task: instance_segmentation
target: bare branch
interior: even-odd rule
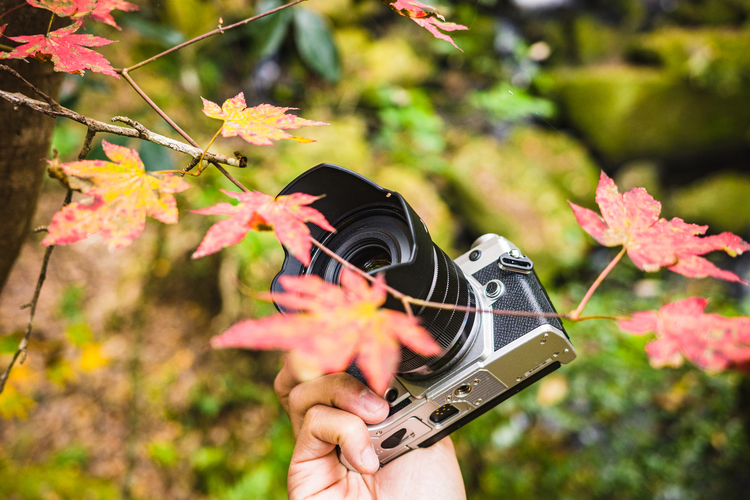
[[[199,144],[195,141],[184,131],[164,112],[156,104],[135,82],[129,74],[127,70],[123,70],[119,72],[123,77],[133,88],[151,108],[155,110],[168,124],[192,145],[197,148],[200,148]]]
[[[200,149],[199,144],[195,141],[184,131],[164,112],[148,96],[135,82],[129,74],[127,69],[118,71],[123,77],[144,100],[171,126],[184,138],[195,147]],[[237,187],[244,192],[248,192],[250,190],[231,175],[215,161],[209,159],[208,150],[202,150],[199,162],[205,157],[211,164],[215,165],[220,172]]]
[[[78,122],[87,126],[90,130],[146,140],[198,159],[204,153],[200,147],[194,147],[184,143],[155,133],[144,129],[145,132],[134,129],[113,125],[98,121],[61,106],[57,108],[19,93],[12,93],[0,90],[0,97],[14,105],[27,107],[53,117],[64,117]],[[242,165],[241,159],[209,152],[205,152],[205,159],[212,162],[238,167]]]
[[[58,103],[48,95],[39,89],[13,69],[6,65],[0,64],[0,69],[12,75],[21,81],[34,92],[41,97],[50,105],[54,107],[59,107]]]
[[[41,290],[44,283],[51,254],[54,249],[54,244],[47,247],[44,256],[42,266],[38,279],[33,297],[30,303],[24,305],[22,308],[30,307],[29,320],[24,335],[9,365],[5,371],[0,377],[0,392],[2,394],[10,373],[10,372],[18,359],[21,364],[25,361],[34,318]],[[72,191],[68,190],[65,199],[63,203],[63,207],[69,204],[72,198]]]
[[[226,31],[246,24],[275,13],[298,4],[306,0],[297,0],[266,12],[249,18],[228,26],[220,26],[216,29],[175,46],[163,52],[123,70],[115,70],[121,73],[134,70],[143,66],[155,60],[178,50],[184,47],[194,43],[218,34],[222,34]]]

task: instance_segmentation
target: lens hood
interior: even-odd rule
[[[382,215],[378,229],[382,230],[384,221],[390,221],[394,227],[389,227],[385,238],[393,241],[380,242],[381,245],[389,247],[391,260],[389,265],[377,268],[377,272],[385,272],[388,284],[398,290],[413,297],[424,298],[430,295],[430,286],[433,281],[434,267],[433,245],[426,226],[400,194],[381,187],[359,174],[338,166],[324,163],[306,171],[286,186],[278,195],[283,195],[299,192],[317,196],[325,195],[309,205],[321,212],[338,232],[345,231],[355,220],[361,220],[364,215],[371,217]],[[285,275],[296,276],[311,273],[322,256],[319,249],[313,246],[311,250],[311,264],[309,269],[287,252],[281,270],[274,279],[271,288],[272,292],[282,292],[278,279]],[[308,222],[312,237],[341,254],[331,243],[337,235],[324,230],[316,225]],[[386,306],[393,309],[401,309],[400,302],[390,297]],[[328,280],[337,282],[337,277],[322,269],[318,273]],[[348,241],[358,238],[352,234]],[[360,232],[367,233],[366,229],[360,228]],[[283,308],[276,306],[283,312]]]

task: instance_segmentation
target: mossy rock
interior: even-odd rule
[[[731,95],[750,90],[750,29],[706,28],[699,29],[667,28],[640,37],[634,41],[629,49],[631,57],[660,63],[666,71],[696,87],[710,89],[721,95]]]
[[[607,65],[574,69],[559,70],[540,79],[539,86],[543,92],[558,102],[569,122],[607,163],[616,164],[633,159],[646,158],[661,160],[685,159],[697,154],[727,149],[750,147],[750,92],[729,96],[723,96],[693,88],[667,72],[652,68]]]
[[[551,276],[557,271],[577,265],[581,260],[590,241],[578,226],[566,199],[592,206],[598,170],[581,145],[569,136],[533,128],[517,129],[508,139],[501,143],[486,137],[468,140],[452,157],[449,179],[458,196],[457,205],[471,229],[478,234],[491,232],[505,236],[519,246],[536,264],[537,273],[543,278]]]
[[[729,231],[742,234],[750,227],[750,175],[733,172],[719,172],[676,191],[670,196],[665,204],[665,217],[677,216],[689,222],[708,224],[712,233],[720,231]]]

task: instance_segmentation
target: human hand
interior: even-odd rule
[[[351,375],[344,373],[327,375],[301,384],[286,365],[279,373],[274,384],[277,395],[290,418],[296,442],[288,474],[288,492],[290,500],[314,498],[318,499],[401,500],[445,498],[461,500],[466,498],[463,481],[451,440],[447,437],[430,447],[409,452],[378,470],[379,462],[371,443],[365,423],[378,423],[388,416],[388,404]],[[336,450],[338,444],[345,458],[358,472],[350,471],[340,462]]]

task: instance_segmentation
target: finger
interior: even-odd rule
[[[378,470],[380,464],[371,442],[365,422],[357,416],[342,410],[321,405],[315,405],[307,411],[297,442],[292,459],[292,465],[318,459],[332,453],[337,444],[340,448],[342,453],[349,463],[359,472],[365,474],[372,474]]]
[[[289,367],[288,357],[284,366],[280,372],[277,375],[274,382],[274,388],[278,398],[288,415],[290,412],[288,402],[288,396],[292,389],[300,383],[292,371]]]
[[[361,382],[350,375],[345,373],[327,375],[311,381],[299,384],[292,388],[287,397],[287,409],[296,436],[300,430],[306,414],[310,408],[316,405],[323,405],[341,409],[357,416],[366,423],[376,423],[385,419],[388,414],[388,405],[385,400],[375,394]]]

